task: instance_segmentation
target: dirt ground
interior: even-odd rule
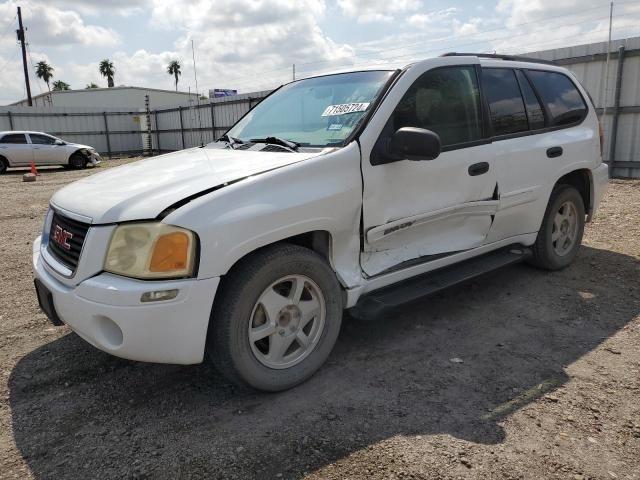
[[[44,171],[35,184],[24,184],[18,171],[0,177],[0,478],[39,479],[115,478],[300,479],[640,479],[640,181],[613,181],[602,208],[586,232],[585,244],[574,266],[553,274],[521,265],[500,270],[477,281],[403,307],[375,320],[345,319],[341,336],[328,364],[308,382],[283,394],[262,394],[234,388],[208,366],[172,366],[137,363],[114,358],[91,347],[65,327],[52,327],[38,308],[33,290],[30,262],[31,242],[40,230],[49,197],[58,187],[92,172],[55,170]],[[98,171],[121,162],[106,162]]]

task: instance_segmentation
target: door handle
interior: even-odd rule
[[[478,176],[487,173],[489,170],[490,166],[488,162],[478,162],[480,163],[472,164],[468,169],[468,174],[471,176]]]
[[[562,147],[556,146],[558,147],[553,147],[549,148],[546,152],[548,158],[554,158],[562,156],[563,152],[563,151]]]

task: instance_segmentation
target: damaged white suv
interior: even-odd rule
[[[451,54],[393,70],[354,71],[299,80],[281,87],[255,107],[218,142],[119,167],[73,183],[54,194],[41,237],[34,243],[33,260],[36,288],[41,307],[56,325],[64,322],[89,343],[113,355],[143,361],[193,365],[209,358],[228,378],[264,391],[288,389],[310,377],[327,359],[339,333],[344,308],[354,308],[362,315],[405,302],[512,262],[524,260],[550,270],[564,268],[576,257],[586,221],[592,217],[607,185],[608,172],[601,155],[602,140],[594,106],[574,76],[564,68],[512,57]]]

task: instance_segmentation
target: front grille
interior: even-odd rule
[[[90,225],[54,213],[52,220],[48,245],[49,252],[59,261],[74,272],[78,264],[84,241]],[[68,248],[64,245],[68,244]]]

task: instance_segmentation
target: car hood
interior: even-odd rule
[[[68,142],[65,144],[70,147],[84,149],[89,149],[91,150],[95,148],[87,145],[86,145]]]
[[[232,150],[208,146],[201,148],[194,148],[143,160],[95,174],[70,184],[55,193],[51,200],[52,206],[84,217],[93,224],[102,224],[155,218],[163,211],[177,202],[222,185],[321,155],[323,151],[309,152],[269,152]]]

